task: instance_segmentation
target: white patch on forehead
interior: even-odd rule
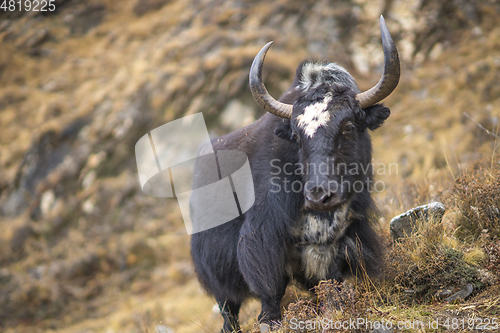
[[[309,137],[313,137],[319,127],[326,125],[330,119],[330,115],[327,109],[328,103],[331,101],[332,97],[329,93],[321,102],[315,103],[310,105],[305,108],[303,114],[297,116],[298,126],[304,130],[305,134]]]

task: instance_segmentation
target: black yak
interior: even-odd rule
[[[303,62],[298,68],[291,86],[278,101],[269,95],[262,81],[262,65],[271,41],[255,57],[250,72],[250,88],[256,101],[267,113],[253,124],[214,140],[213,150],[239,150],[247,155],[251,167],[255,194],[255,204],[243,215],[225,224],[192,235],[191,250],[197,276],[202,286],[215,297],[224,320],[223,332],[239,331],[238,315],[241,304],[247,297],[258,297],[262,304],[259,321],[273,324],[280,320],[280,302],[291,279],[310,289],[326,278],[341,281],[344,276],[355,273],[361,268],[369,274],[378,274],[381,260],[380,244],[369,217],[373,204],[370,194],[372,187],[372,148],[368,131],[378,128],[390,114],[390,110],[378,103],[392,92],[398,84],[400,73],[398,53],[382,16],[380,22],[385,60],[384,72],[378,84],[366,92],[360,92],[354,78],[342,67],[334,63]]]

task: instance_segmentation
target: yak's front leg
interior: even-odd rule
[[[281,320],[280,302],[285,292],[289,279],[285,266],[286,260],[285,243],[277,237],[272,240],[265,238],[270,236],[265,234],[260,230],[253,230],[250,232],[244,228],[241,233],[240,240],[238,246],[238,259],[241,271],[252,293],[261,299],[262,310],[258,318],[260,322],[275,324]]]
[[[221,333],[241,332],[238,319],[241,303],[236,303],[231,301],[223,300],[217,300],[221,314],[224,320],[224,325]]]
[[[258,321],[261,323],[267,323],[272,327],[279,323],[281,319],[281,311],[280,304],[283,297],[285,290],[281,294],[274,297],[264,296],[266,297],[261,297],[261,312],[258,317]]]

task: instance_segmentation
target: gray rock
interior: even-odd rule
[[[445,301],[449,302],[453,302],[463,300],[467,298],[467,297],[471,295],[474,289],[473,285],[469,283],[463,288],[459,291],[451,296],[445,299]]]
[[[445,209],[444,205],[438,202],[434,202],[426,205],[419,206],[393,218],[390,223],[390,233],[393,239],[397,240],[397,239],[405,237],[412,234],[415,228],[415,224],[417,220],[422,219],[426,221],[432,218],[440,221],[445,213]]]

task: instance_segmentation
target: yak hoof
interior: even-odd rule
[[[260,332],[264,333],[273,331],[281,327],[281,321],[277,320],[266,320],[260,324],[259,325]]]
[[[266,323],[263,323],[259,325],[260,332],[263,333],[270,332],[270,325]]]

